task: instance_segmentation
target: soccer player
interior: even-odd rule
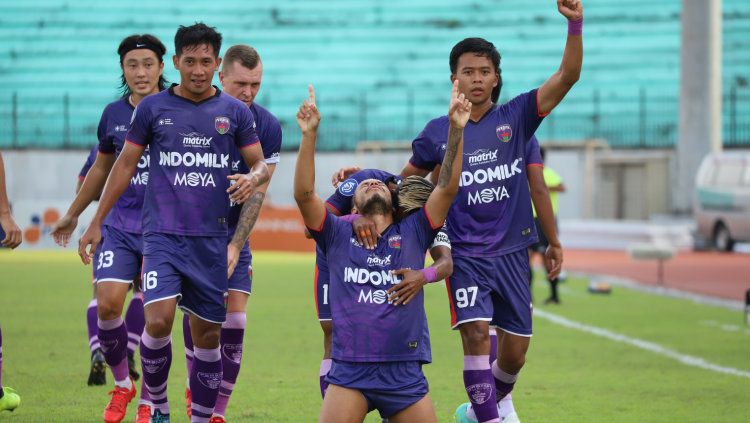
[[[229,260],[237,263],[228,283],[227,310],[226,320],[222,325],[220,340],[222,352],[223,379],[219,388],[219,393],[210,423],[224,423],[227,405],[239,373],[243,351],[247,301],[251,292],[252,276],[251,254],[247,238],[259,215],[272,176],[279,161],[282,139],[281,125],[275,116],[254,101],[259,91],[262,81],[263,65],[259,55],[255,49],[246,45],[235,45],[226,50],[222,63],[222,68],[219,77],[224,92],[246,104],[255,117],[256,129],[268,170],[269,178],[267,182],[259,186],[248,201],[250,209],[245,215],[245,220],[239,221],[242,205],[232,204],[229,216],[229,251],[232,256]],[[183,328],[186,344],[186,357],[189,371],[193,359],[192,342],[188,316],[184,315]],[[232,159],[232,172],[248,173],[249,170],[237,152],[237,157]],[[190,390],[186,394],[188,409],[190,414]]]
[[[88,336],[90,351],[90,371],[87,383],[89,386],[106,384],[106,362],[98,338],[98,323],[97,310],[96,287],[96,267],[92,266],[93,297],[88,305],[86,313],[87,327]],[[98,151],[98,143],[91,150],[78,176],[75,191],[76,195],[80,191],[88,171],[93,167]],[[95,252],[98,256],[99,251]]]
[[[404,181],[391,173],[375,169],[363,169],[351,167],[342,169],[343,180],[340,184],[335,175],[333,181],[337,189],[326,201],[325,205],[329,212],[337,216],[342,216],[341,210],[352,211],[353,194],[360,183],[369,179],[381,180],[393,193],[397,203],[396,220],[400,220],[408,214],[422,207],[435,186],[420,176],[407,177]],[[315,290],[315,302],[318,319],[324,334],[324,354],[320,365],[319,378],[321,395],[324,399],[328,384],[325,380],[332,365],[331,354],[332,326],[330,304],[328,300],[329,282],[328,262],[325,254],[320,247],[316,245]],[[434,263],[427,270],[427,276],[422,272],[409,272],[401,283],[394,287],[394,291],[408,290],[412,294],[427,283],[442,280],[452,273],[452,260],[450,254],[450,240],[441,228],[429,249]],[[355,234],[362,231],[363,235],[359,240],[366,248],[374,248],[376,242],[367,237],[367,233],[375,232],[375,228],[366,226],[355,230]],[[355,221],[356,215],[349,215],[348,221],[356,223],[363,220]],[[409,295],[399,295],[399,297],[405,298]]]
[[[126,322],[121,317],[125,300],[132,283],[138,281],[142,259],[142,237],[141,214],[145,190],[149,177],[149,157],[142,154],[138,159],[138,173],[127,181],[126,191],[103,221],[103,241],[97,251],[95,269],[99,344],[115,380],[115,387],[110,393],[111,399],[104,411],[104,422],[120,422],[125,416],[127,405],[136,392],[133,380],[137,374],[132,363],[134,350],[138,344],[144,325],[142,293],[135,293],[126,314]],[[121,77],[122,97],[106,106],[101,118],[97,133],[99,140],[97,155],[66,215],[55,224],[52,234],[58,244],[67,245],[80,215],[90,203],[98,198],[116,159],[123,151],[127,132],[135,109],[144,98],[164,89],[163,60],[166,48],[159,39],[149,34],[134,34],[123,39],[118,48],[122,73]],[[150,412],[146,393],[142,392],[143,414]]]
[[[431,361],[427,326],[422,292],[398,305],[393,302],[399,299],[386,293],[388,285],[395,285],[400,278],[391,271],[405,268],[422,269],[426,251],[442,224],[457,190],[462,157],[462,133],[472,107],[454,83],[449,110],[450,124],[447,147],[439,182],[423,208],[400,221],[395,223],[390,191],[384,183],[376,179],[365,180],[355,189],[353,202],[358,212],[375,220],[378,232],[382,234],[374,250],[367,249],[354,238],[351,224],[328,212],[323,201],[314,191],[314,152],[320,118],[313,89],[309,87],[310,96],[298,110],[297,121],[303,133],[295,171],[294,194],[307,228],[328,257],[337,257],[328,263],[330,273],[329,296],[333,321],[332,366],[327,378],[329,384],[319,418],[320,422],[361,422],[369,410],[376,409],[393,423],[414,421],[429,422],[436,419],[421,366]]]
[[[135,110],[125,144],[110,173],[95,215],[80,242],[79,255],[87,264],[101,239],[99,225],[125,190],[147,146],[150,166],[143,207],[143,281],[146,325],[141,341],[141,360],[145,385],[153,405],[151,422],[169,421],[169,404],[167,398],[167,383],[172,354],[170,335],[177,306],[189,313],[194,352],[190,383],[192,398],[192,422],[209,422],[223,374],[219,342],[221,325],[225,320],[224,296],[233,265],[228,263],[227,228],[230,201],[241,203],[248,199],[255,189],[267,181],[268,173],[255,130],[254,118],[247,106],[211,85],[212,78],[221,62],[219,55],[222,37],[215,29],[200,22],[188,27],[180,26],[175,35],[175,54],[173,62],[180,75],[180,84],[143,99]],[[240,148],[242,157],[251,170],[250,174],[231,174],[230,158],[234,148]],[[250,208],[243,204],[241,222]],[[133,396],[125,395],[125,404]]]
[[[538,252],[543,258],[550,244],[557,245],[557,213],[559,208],[558,199],[559,193],[566,191],[561,176],[549,166],[543,165],[529,170],[528,176],[530,189],[533,202],[533,213],[536,230],[539,238],[538,242],[530,247],[530,256]],[[551,269],[547,267],[549,261],[544,261],[547,278],[551,292],[550,296],[545,300],[544,304],[559,304],[558,283],[561,276],[551,277]],[[544,230],[543,223],[550,224],[542,217],[552,214],[555,227]],[[545,163],[546,152],[543,147],[539,149],[542,162]],[[553,233],[552,242],[547,238],[546,233]]]
[[[93,298],[88,305],[86,314],[89,344],[91,353],[90,362],[91,364],[88,385],[106,385],[106,362],[98,338],[98,332],[96,266],[92,266]],[[128,331],[127,354],[129,373],[132,378],[137,381],[140,376],[134,363],[134,354],[144,327],[143,308],[143,296],[140,290],[140,280],[137,276],[133,283],[133,295],[124,319],[124,324]],[[91,150],[79,174],[76,186],[76,195],[80,191],[88,171],[93,167],[99,150],[98,144]],[[101,254],[101,244],[95,255]],[[93,200],[99,200],[99,192]],[[142,203],[142,191],[140,197]],[[129,87],[124,89],[128,91]]]
[[[2,155],[0,152],[0,246],[13,249],[20,245],[22,241],[22,234],[20,229],[12,217],[10,206],[6,190],[4,164]],[[8,410],[12,411],[20,405],[20,397],[13,389],[2,385],[2,332],[0,328],[0,411]]]
[[[496,105],[501,85],[499,62],[500,56],[494,45],[481,38],[465,39],[454,46],[450,56],[451,81],[459,81],[459,88],[473,104],[471,119],[465,130],[467,158],[464,162],[461,189],[449,215],[447,226],[452,245],[454,272],[447,285],[451,307],[452,327],[460,330],[464,352],[464,384],[471,403],[460,405],[455,415],[458,421],[500,422],[496,399],[503,399],[511,392],[524,362],[531,335],[531,301],[528,280],[529,271],[527,247],[536,242],[527,179],[524,174],[524,147],[543,119],[563,98],[579,78],[582,62],[582,6],[579,0],[557,0],[558,11],[568,19],[568,37],[560,68],[539,88],[523,94],[502,105]],[[412,144],[413,155],[401,175],[425,175],[441,161],[448,118],[444,116],[430,122]],[[501,329],[503,336],[498,345],[498,360],[489,364],[490,338],[489,323]],[[563,251],[559,245],[550,245],[545,259],[551,262],[553,272],[559,272]],[[506,421],[518,420],[512,411]]]

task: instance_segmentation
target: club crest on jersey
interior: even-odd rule
[[[230,127],[230,122],[229,118],[225,117],[216,117],[215,120],[215,128],[218,133],[222,135],[226,134],[229,131]]]
[[[512,129],[510,125],[508,124],[503,124],[496,127],[496,133],[498,138],[501,142],[506,143],[510,141],[512,136]]]
[[[401,236],[399,235],[392,235],[388,240],[388,244],[390,248],[396,249],[400,249],[401,247]]]
[[[351,178],[344,181],[338,188],[341,195],[349,197],[353,195],[358,185],[358,181],[352,178]]]

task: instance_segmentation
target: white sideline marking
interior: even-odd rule
[[[702,358],[679,353],[675,351],[654,343],[620,334],[601,328],[587,325],[567,319],[567,318],[535,308],[533,313],[535,317],[540,317],[558,325],[588,333],[614,341],[626,344],[664,356],[668,357],[686,365],[692,366],[719,373],[722,373],[750,379],[750,371],[741,370],[735,368],[722,366],[709,362]]]

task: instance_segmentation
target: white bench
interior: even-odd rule
[[[674,247],[665,243],[636,243],[634,244],[630,244],[627,249],[628,255],[635,260],[658,260],[657,279],[657,283],[662,286],[664,282],[664,263],[674,257],[676,251]]]

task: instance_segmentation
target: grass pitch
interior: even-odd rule
[[[535,318],[535,332],[525,367],[514,392],[514,403],[523,422],[569,422],[696,421],[727,422],[750,421],[750,378],[724,374],[687,365],[666,356]],[[90,268],[81,265],[74,251],[50,252],[0,251],[0,322],[3,332],[3,384],[16,388],[23,400],[17,412],[0,414],[1,422],[99,422],[111,387],[86,387],[89,354],[84,311],[91,297]],[[228,409],[228,422],[316,422],[321,401],[318,386],[318,368],[322,352],[322,336],[315,316],[312,281],[313,255],[302,254],[256,253],[254,259],[254,289],[250,301],[243,367]],[[746,372],[750,371],[750,328],[743,325],[740,313],[709,306],[616,288],[611,295],[592,295],[586,292],[587,281],[573,278],[561,286],[562,306],[537,306],[543,310],[586,325],[599,327],[625,336],[658,344],[667,349]],[[462,382],[462,357],[459,334],[449,329],[448,301],[443,283],[426,286],[426,305],[430,326],[434,362],[425,368],[440,422],[450,422],[457,404],[467,401]],[[183,398],[186,377],[180,325],[176,325],[169,392],[173,422],[186,422]],[[545,281],[537,279],[534,298],[541,300],[547,295]],[[370,413],[367,422],[380,422],[377,413]],[[129,421],[134,420],[135,406],[131,405]]]

